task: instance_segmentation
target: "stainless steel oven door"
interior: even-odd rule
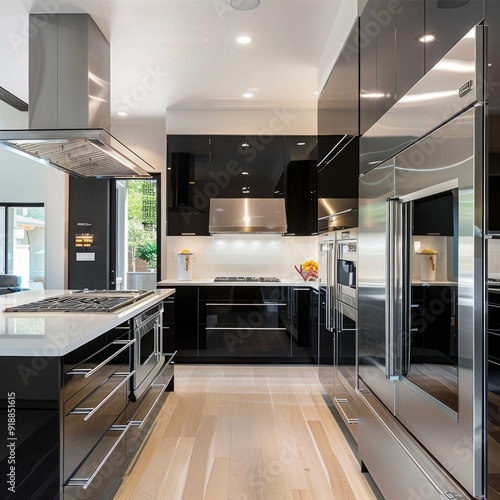
[[[134,335],[136,340],[134,354],[134,365],[135,373],[132,390],[133,394],[137,399],[149,386],[156,376],[161,368],[163,359],[162,350],[162,324],[163,304],[157,304],[133,319],[133,325]]]

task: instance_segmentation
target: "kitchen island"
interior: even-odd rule
[[[155,377],[141,394],[133,393],[143,361],[135,361],[142,346],[135,320],[155,310],[161,315],[163,301],[172,296],[175,290],[166,288],[111,313],[55,312],[9,313],[3,309],[68,293],[62,290],[21,292],[0,297],[0,353],[1,357],[0,380],[0,413],[4,427],[0,461],[4,481],[0,486],[0,498],[105,498],[116,486],[152,424],[157,411],[166,397],[165,390],[173,388],[173,354],[161,353],[155,371]],[[160,331],[156,325],[151,331]]]

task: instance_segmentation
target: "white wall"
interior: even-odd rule
[[[242,109],[166,109],[166,128],[167,134],[215,134],[226,135],[246,134],[259,135],[263,134],[286,135],[315,135],[317,131],[317,125],[316,102],[311,102],[308,106],[298,107],[285,106],[265,109],[252,108]]]
[[[318,236],[296,237],[275,235],[251,234],[224,234],[211,236],[171,236],[167,238],[167,245],[164,253],[168,262],[166,279],[177,279],[177,253],[186,248],[194,253],[193,279],[211,279],[217,276],[274,276],[284,279],[294,280],[301,279],[293,266],[298,266],[306,260],[318,260]]]
[[[0,148],[0,202],[33,203],[43,203],[45,207],[46,226],[45,241],[45,289],[64,289],[67,285],[67,275],[66,271],[67,251],[68,176],[60,171],[19,155]]]

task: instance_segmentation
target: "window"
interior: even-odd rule
[[[43,288],[45,279],[45,213],[43,204],[0,204],[0,274],[15,274],[22,277],[21,288]]]

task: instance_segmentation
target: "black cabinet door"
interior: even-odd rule
[[[360,16],[359,42],[360,52],[360,135],[364,134],[377,120],[376,108],[377,96],[380,94],[377,88],[377,35],[380,30],[379,25],[376,20],[377,10],[377,0],[368,0],[366,5]]]
[[[425,17],[425,0],[405,0],[401,5],[396,14],[395,19],[396,41],[396,100],[398,100],[406,94],[416,82],[418,82],[425,72],[424,60],[425,44],[417,40],[425,31],[424,25]]]
[[[395,35],[396,31],[396,17],[397,13],[402,11],[404,7],[394,0],[377,0],[378,21],[380,29],[376,42],[376,60],[377,68],[376,72],[377,84],[377,92],[382,95],[376,99],[376,115],[378,121],[393,105],[396,101],[396,39]]]
[[[252,149],[249,144],[245,135],[210,135],[210,176],[212,183],[210,191],[210,198],[231,198],[249,196],[245,192],[249,182],[248,167],[249,150]]]
[[[180,286],[176,288],[175,311],[175,348],[178,352],[178,356],[198,356],[198,287],[190,286]]]
[[[426,34],[435,34],[437,39],[425,44],[425,68],[427,72],[430,69],[461,39],[477,24],[483,20],[484,16],[484,4],[483,0],[425,0],[425,30]]]
[[[318,171],[318,198],[347,198],[358,199],[358,193],[359,148],[359,136],[344,138],[339,144],[338,153],[322,168]],[[357,208],[357,205],[350,208]]]
[[[211,196],[213,182],[210,176],[209,163],[209,137],[202,135],[197,136],[169,135],[167,139],[167,200],[168,210],[167,223],[167,235],[208,235],[208,218],[209,200]]]
[[[286,136],[285,141],[285,197],[287,220],[287,234],[296,235],[310,235],[316,233],[317,217],[317,158],[316,137],[310,136]]]
[[[228,198],[250,197],[255,198],[266,198],[275,197],[275,188],[284,170],[284,137],[271,135],[212,135],[210,139],[210,175],[213,186],[211,197]]]

